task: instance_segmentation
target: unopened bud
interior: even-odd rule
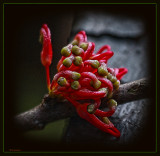
[[[81,74],[77,72],[73,72],[72,75],[72,79],[77,80],[81,77]]]
[[[108,70],[103,66],[100,66],[98,69],[98,74],[102,76],[106,76],[108,74]]]
[[[73,61],[73,64],[77,66],[80,66],[82,63],[82,57],[78,56],[76,56]]]
[[[70,49],[67,47],[63,47],[61,51],[61,54],[66,57],[68,57],[71,53]]]
[[[117,106],[117,102],[113,99],[110,99],[107,103],[109,108],[111,109],[116,107]]]
[[[80,85],[78,81],[73,81],[71,84],[71,88],[76,90],[80,88]]]
[[[102,121],[107,124],[110,124],[110,120],[106,117],[102,117]]]
[[[95,110],[95,105],[93,104],[91,104],[87,106],[87,110],[89,112],[87,113],[94,114]]]
[[[57,83],[61,86],[65,86],[67,84],[67,80],[63,77],[60,77],[57,81]]]
[[[80,44],[80,48],[81,48],[85,51],[86,51],[88,47],[88,43],[83,42],[83,43]]]
[[[77,56],[78,56],[79,54],[80,56],[83,51],[83,49],[78,47],[77,45],[76,45],[72,47],[72,53]]]
[[[108,72],[107,77],[109,80],[112,80],[112,76],[113,77],[111,73]]]
[[[100,65],[99,61],[97,60],[93,60],[91,64],[92,67],[97,69]]]
[[[115,76],[112,76],[111,82],[114,83],[118,80],[117,79]]]
[[[67,67],[70,67],[72,63],[72,60],[69,58],[65,58],[63,61],[63,65]]]
[[[97,89],[101,86],[101,81],[98,80],[94,82],[93,85],[94,88]]]
[[[107,95],[108,93],[108,89],[106,88],[101,88],[97,91],[104,91]]]
[[[117,90],[118,90],[120,85],[120,81],[118,79],[117,81],[113,83],[114,88]]]
[[[72,43],[72,45],[78,45],[78,41],[77,40],[73,40]]]

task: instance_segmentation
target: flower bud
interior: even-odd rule
[[[117,90],[119,89],[120,81],[118,79],[117,81],[113,83],[114,88]]]
[[[100,65],[99,61],[97,60],[93,60],[91,64],[92,67],[97,69]]]
[[[108,72],[107,74],[107,78],[110,80],[112,80],[112,76],[113,78],[112,74]]]
[[[76,90],[80,88],[81,87],[78,81],[73,81],[71,84],[71,88]]]
[[[110,124],[110,120],[106,117],[102,117],[102,121],[107,124]]]
[[[95,110],[95,105],[93,104],[91,104],[87,106],[87,110],[89,112],[87,113],[94,114]]]
[[[61,86],[66,86],[67,85],[67,81],[64,77],[60,77],[57,81],[57,83]]]
[[[97,81],[93,83],[93,87],[96,89],[98,89],[101,85],[101,81],[97,80]]]
[[[110,99],[107,103],[109,108],[111,109],[116,107],[117,106],[117,102],[113,99]]]
[[[102,76],[106,76],[108,74],[108,70],[103,66],[100,66],[98,69],[98,74]]]
[[[80,44],[80,48],[81,48],[85,51],[86,51],[88,47],[88,43],[83,42],[83,43]]]
[[[79,44],[77,40],[73,40],[72,43],[72,45],[78,45]]]
[[[72,79],[77,80],[81,77],[81,74],[77,72],[73,72],[72,75]]]
[[[69,58],[65,58],[63,61],[63,65],[67,67],[70,67],[72,63],[72,60]]]
[[[106,92],[107,95],[108,93],[108,89],[106,88],[101,88],[97,91],[102,91]]]
[[[114,83],[118,80],[117,79],[115,76],[112,76],[111,82]]]
[[[66,57],[68,57],[71,53],[70,49],[67,47],[63,47],[61,51],[61,54]]]
[[[76,45],[72,47],[72,53],[77,56],[78,56],[79,54],[80,56],[83,51],[83,49],[78,47],[77,45]]]
[[[80,66],[82,63],[82,57],[78,56],[76,56],[73,61],[73,64],[77,66]]]

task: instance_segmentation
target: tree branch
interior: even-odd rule
[[[30,110],[25,112],[18,115],[14,118],[14,122],[18,128],[22,131],[24,131],[36,129],[42,129],[46,126],[45,125],[51,122],[69,117],[71,117],[76,111],[72,104],[68,102],[59,102],[53,98],[49,97],[47,93],[44,97],[41,104]],[[113,98],[120,104],[149,97],[149,89],[151,85],[149,80],[147,79],[142,79],[128,83],[120,85],[120,86],[119,90],[113,93]],[[105,107],[105,104],[107,100],[105,97],[103,100],[102,98],[102,107]]]

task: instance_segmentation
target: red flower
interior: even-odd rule
[[[80,31],[74,38],[73,42],[62,48],[61,52],[62,56],[57,65],[58,73],[54,77],[50,85],[49,72],[49,65],[51,64],[52,56],[52,51],[50,35],[50,31],[46,24],[41,27],[41,34],[43,37],[43,49],[41,55],[41,60],[42,64],[46,67],[47,79],[47,83],[50,95],[55,96],[60,96],[66,99],[72,103],[76,108],[77,112],[81,118],[85,119],[96,127],[100,129],[105,132],[109,133],[116,137],[120,137],[120,133],[109,120],[107,117],[112,116],[116,109],[117,103],[112,97],[113,90],[118,90],[120,83],[120,79],[129,71],[125,68],[109,68],[107,65],[107,61],[115,54],[111,51],[111,47],[107,45],[103,46],[97,53],[94,53],[95,45],[93,42],[88,42],[87,37],[85,31]],[[107,104],[110,111],[105,112],[99,109],[101,102],[101,98],[107,96],[108,100]],[[78,100],[83,100],[85,99],[90,99],[94,100],[94,103],[85,103],[81,104]]]

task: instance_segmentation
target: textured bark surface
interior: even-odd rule
[[[51,122],[73,116],[74,112],[75,114],[75,109],[70,102],[59,102],[55,99],[49,97],[49,95],[46,95],[43,99],[41,104],[30,110],[18,115],[15,117],[15,121],[16,127],[24,131],[36,129],[43,129],[45,125]],[[150,87],[149,82],[150,81],[146,79],[142,79],[133,82],[121,85],[118,91],[114,93],[113,98],[120,104],[140,99],[144,97],[145,98],[149,96],[149,92],[148,91]],[[107,100],[108,99],[104,98],[101,107],[105,107]]]

